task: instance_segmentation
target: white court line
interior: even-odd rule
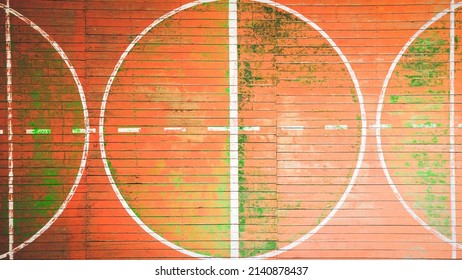
[[[186,132],[186,128],[182,127],[165,127],[164,130],[165,131],[183,132]]]
[[[229,0],[229,24],[229,76],[230,98],[229,108],[230,116],[230,192],[230,258],[239,258],[239,177],[238,173],[239,165],[238,138],[239,129],[238,124],[238,42],[237,9],[237,0]]]
[[[304,130],[304,126],[280,126],[280,129],[283,131],[300,131]]]
[[[60,56],[68,68],[77,87],[82,105],[85,126],[88,130],[90,128],[90,124],[89,120],[85,94],[83,88],[76,71],[66,54],[60,46],[42,29],[29,19],[24,16],[20,13],[9,7],[9,12],[38,32],[43,38],[47,40]],[[32,236],[13,249],[13,253],[15,253],[33,242],[52,226],[64,211],[75,193],[77,189],[84,172],[88,156],[90,134],[86,132],[80,165],[77,175],[69,192],[66,198],[60,207],[49,221]],[[0,259],[7,257],[9,253],[7,253],[0,255]],[[7,10],[5,5],[0,3],[0,8]]]
[[[0,135],[4,134],[4,131],[0,129]]]
[[[14,175],[13,166],[14,168],[13,159],[13,128],[12,121],[13,117],[12,115],[13,111],[12,104],[13,100],[12,83],[12,65],[11,44],[10,21],[10,7],[9,0],[7,0],[5,10],[5,30],[6,52],[6,79],[7,77],[6,85],[7,91],[8,113],[8,144],[9,148],[8,159],[8,164],[9,176],[8,182],[9,186],[8,197],[8,203],[9,245],[8,254],[10,259],[14,259],[13,245],[14,245]]]
[[[455,19],[454,0],[451,0],[450,25],[450,140],[449,138],[450,146],[450,179],[451,201],[451,238],[453,243],[452,250],[452,258],[455,259],[457,258],[457,248],[455,245],[457,241],[456,236],[456,171],[455,148],[455,79]]]
[[[324,128],[326,130],[346,130],[348,129],[348,125],[325,125]]]
[[[376,117],[376,123],[380,124],[381,117],[387,88],[396,67],[404,54],[414,41],[426,30],[433,24],[452,11],[461,7],[462,6],[462,2],[455,4],[434,16],[432,19],[427,22],[407,41],[393,61],[389,69],[382,86]],[[397,188],[389,172],[387,165],[385,161],[381,139],[381,130],[377,128],[376,133],[377,148],[380,162],[388,182],[393,192],[405,209],[420,225],[443,241],[453,245],[460,249],[462,248],[462,244],[454,243],[452,240],[430,226],[412,210]]]
[[[82,134],[86,133],[86,129],[82,128],[73,128],[72,131],[73,134]],[[90,128],[88,132],[91,133],[96,133],[96,128]]]
[[[117,129],[118,133],[139,133],[141,132],[141,128],[140,128],[134,127],[136,128],[119,128]]]
[[[36,128],[32,129],[26,129],[25,132],[26,134],[41,135],[51,134],[51,129],[39,129]]]

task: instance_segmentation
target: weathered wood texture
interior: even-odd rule
[[[462,114],[461,100],[462,81],[461,10],[455,2],[454,22],[451,22],[451,0],[368,1],[364,0],[333,1],[295,0],[265,1],[237,0],[237,19],[230,18],[229,1],[200,2],[147,0],[74,0],[68,1],[10,0],[10,7],[49,34],[49,41],[29,22],[10,12],[11,51],[7,47],[6,0],[1,0],[0,23],[0,255],[7,259],[10,246],[16,259],[160,259],[239,256],[244,257],[339,259],[442,259],[461,258],[462,230],[461,148]],[[237,123],[230,122],[233,77],[237,77]],[[12,102],[7,101],[7,74],[12,76]],[[232,181],[237,181],[238,202],[231,200]],[[230,53],[237,49],[237,69],[230,67]],[[50,41],[56,42],[68,58],[67,63]],[[230,46],[230,35],[235,30],[238,46]],[[237,141],[232,140],[233,126],[238,132]],[[238,160],[234,162],[232,149],[237,149]],[[239,225],[230,225],[235,214]],[[147,28],[164,15],[170,16]],[[11,68],[6,61],[11,53]]]

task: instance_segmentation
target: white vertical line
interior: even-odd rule
[[[238,158],[239,154],[238,147],[238,135],[239,131],[238,122],[238,55],[237,20],[237,0],[229,0],[229,72],[230,102],[229,106],[230,120],[229,128],[230,134],[230,236],[230,258],[239,258],[239,180],[238,173],[239,163]]]
[[[13,185],[13,144],[12,115],[13,111],[12,106],[13,93],[12,92],[12,77],[11,54],[11,46],[10,23],[10,7],[9,0],[7,0],[5,10],[5,30],[6,52],[6,76],[7,80],[6,83],[7,91],[8,113],[8,144],[9,142],[8,167],[9,172],[8,179],[9,184],[8,199],[8,208],[9,240],[9,258],[13,260],[14,230],[14,215],[13,211],[14,206],[13,199],[14,190]]]
[[[452,258],[455,259],[457,258],[456,237],[456,176],[455,145],[455,105],[454,107],[455,99],[455,31],[455,15],[454,0],[451,0],[450,25],[450,180],[451,202],[451,238],[453,246],[452,247]]]

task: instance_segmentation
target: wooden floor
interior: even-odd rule
[[[0,259],[167,259],[210,258],[341,259],[462,259],[462,145],[462,42],[462,4],[448,0],[365,1],[263,0],[216,1],[80,0],[63,1],[31,0],[0,0]]]

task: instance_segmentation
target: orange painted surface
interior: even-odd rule
[[[76,193],[64,212],[50,228],[31,244],[14,254],[16,259],[153,259],[190,258],[190,253],[182,253],[159,241],[139,226],[141,221],[153,232],[175,245],[194,253],[217,257],[230,257],[230,185],[229,132],[209,130],[209,127],[229,127],[229,88],[228,3],[224,0],[187,9],[162,22],[150,31],[135,45],[122,64],[110,89],[105,112],[103,137],[109,171],[105,170],[101,155],[98,131],[103,95],[112,71],[128,45],[153,21],[189,1],[48,1],[10,1],[12,7],[46,31],[64,50],[75,68],[85,92],[91,129],[88,159],[83,176]],[[347,68],[333,48],[319,32],[289,13],[247,0],[238,3],[238,15],[239,161],[239,257],[253,257],[283,248],[317,227],[332,210],[348,187],[358,159],[361,141],[361,114],[358,96]],[[363,162],[353,187],[338,212],[308,240],[272,258],[387,259],[417,258],[451,259],[453,251],[452,246],[426,229],[404,208],[390,187],[379,158],[374,125],[383,82],[395,57],[415,32],[436,15],[450,6],[450,0],[367,1],[361,0],[338,1],[280,0],[280,4],[286,5],[312,21],[329,35],[350,62],[359,84],[367,117],[367,136]],[[72,128],[84,128],[82,108],[75,84],[56,52],[38,33],[12,16],[15,173],[15,247],[32,235],[47,221],[69,192],[82,154],[84,134],[72,134]],[[421,34],[407,50],[393,72],[384,98],[381,122],[392,126],[381,130],[382,149],[390,176],[412,211],[434,230],[447,238],[452,238],[449,133],[449,14]],[[0,255],[8,251],[8,178],[7,101],[4,93],[0,103],[0,175]],[[462,53],[460,15],[456,13],[455,87],[456,239],[462,239],[462,195],[460,189],[460,102]],[[0,9],[0,92],[6,93],[6,64],[4,12]],[[34,120],[39,120],[37,128],[51,128],[52,134],[35,136],[24,134]],[[115,186],[133,212],[125,211],[114,190]],[[139,132],[119,133],[120,128],[140,128]],[[34,91],[47,91],[50,95],[37,98]],[[289,126],[299,126],[304,130],[285,130]],[[52,160],[38,160],[37,153]],[[327,129],[341,125],[347,129]],[[115,181],[111,186],[107,171]]]

